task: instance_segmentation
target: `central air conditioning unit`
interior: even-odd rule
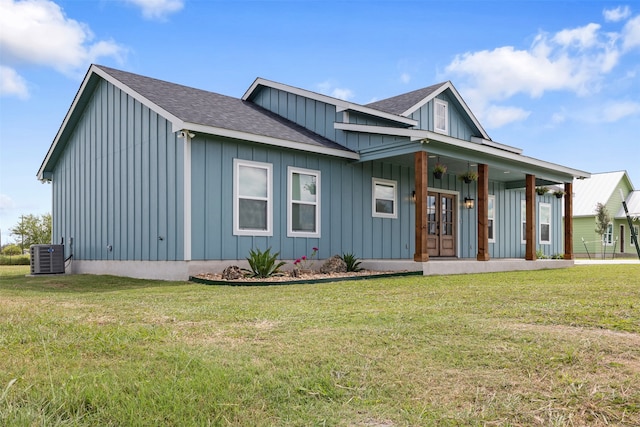
[[[64,245],[38,244],[30,246],[30,270],[32,275],[43,274],[61,274],[65,273],[64,250]]]

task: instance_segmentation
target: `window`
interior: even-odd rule
[[[521,200],[521,243],[526,243],[526,200]]]
[[[448,120],[449,122],[448,113],[448,103],[440,99],[434,99],[434,130],[439,133],[448,134]]]
[[[639,230],[639,226],[635,225],[634,224],[633,229],[634,229],[636,238],[638,238],[640,244],[640,237]],[[631,235],[630,242],[630,246],[633,247],[635,246],[635,241],[634,243],[633,235]]]
[[[397,186],[395,181],[373,178],[372,181],[372,217],[391,218],[397,218]]]
[[[607,226],[605,234],[603,236],[603,242],[605,246],[611,246],[613,243],[613,224],[609,223]]]
[[[540,224],[539,233],[539,240],[541,244],[550,244],[551,240],[550,232],[551,222],[551,205],[547,203],[540,203],[539,208]]]
[[[234,231],[234,235],[272,236],[272,165],[270,164],[234,159]]]
[[[320,194],[320,172],[311,170],[289,167],[288,170],[288,237],[320,237],[320,212],[319,208]]]
[[[489,195],[488,198],[488,238],[489,242],[495,242],[495,195]]]

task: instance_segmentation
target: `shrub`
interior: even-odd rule
[[[25,255],[7,256],[4,255],[0,256],[0,265],[30,265],[30,257],[29,255]]]
[[[344,253],[341,258],[347,266],[347,272],[357,272],[363,270],[359,266],[361,263],[355,255],[351,253]]]
[[[250,250],[250,255],[247,260],[252,270],[244,270],[248,277],[265,278],[277,275],[282,275],[280,268],[287,263],[283,262],[275,263],[280,253],[271,254],[271,248],[269,248],[265,251],[261,251],[260,249]]]

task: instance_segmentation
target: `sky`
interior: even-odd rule
[[[494,141],[524,149],[522,154],[592,173],[626,170],[636,189],[640,189],[640,1],[425,0],[421,1],[383,0],[192,0],[0,0],[0,227],[2,244],[18,240],[8,230],[19,223],[21,215],[51,213],[51,185],[40,183],[35,176],[91,63],[95,63],[239,98],[258,77],[364,104],[450,80]]]

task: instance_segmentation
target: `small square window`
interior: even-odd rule
[[[397,218],[397,185],[395,181],[373,178],[372,181],[372,217],[391,218]]]

